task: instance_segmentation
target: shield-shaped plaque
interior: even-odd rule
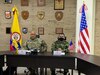
[[[21,6],[28,6],[29,4],[29,0],[21,0]]]
[[[57,21],[60,21],[63,17],[63,12],[62,11],[59,11],[55,12],[55,17]]]
[[[41,21],[45,16],[45,12],[43,11],[39,11],[37,12],[37,16]]]
[[[22,17],[24,20],[28,19],[29,15],[29,12],[27,11],[22,11],[21,13]]]

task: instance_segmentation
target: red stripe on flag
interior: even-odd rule
[[[85,54],[87,53],[80,39],[80,46]]]
[[[89,37],[88,29],[86,27],[85,32],[86,32],[88,37]]]
[[[84,32],[81,32],[82,37],[84,42],[85,43],[87,48],[88,48],[89,51],[90,49],[89,44],[88,43],[86,39],[86,38],[90,38],[89,37],[85,37],[84,34]],[[85,32],[87,29],[86,27]],[[86,34],[88,33],[87,31]]]
[[[13,47],[14,46],[10,45],[10,51],[13,51]]]

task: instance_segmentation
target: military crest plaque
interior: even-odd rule
[[[60,21],[63,17],[63,12],[62,11],[59,11],[55,12],[55,17],[57,21]]]
[[[45,16],[45,12],[43,11],[39,11],[37,12],[37,16],[41,21]]]
[[[29,15],[29,12],[27,11],[22,11],[21,13],[22,17],[24,20],[28,19]]]
[[[28,31],[28,28],[22,28],[22,31],[25,35]]]
[[[6,19],[10,19],[11,17],[11,11],[5,11],[5,17]]]

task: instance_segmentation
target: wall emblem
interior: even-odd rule
[[[14,40],[19,41],[21,39],[21,35],[17,32],[14,32],[14,34],[13,32],[11,36],[12,40],[16,39]]]
[[[59,11],[55,12],[55,17],[57,21],[60,21],[63,17],[63,12],[62,11]]]
[[[43,11],[39,11],[37,12],[37,16],[41,21],[45,16],[45,12]]]
[[[22,31],[25,35],[28,31],[28,28],[22,28]]]
[[[27,11],[22,11],[21,13],[22,17],[24,20],[28,19],[29,15],[29,12]]]

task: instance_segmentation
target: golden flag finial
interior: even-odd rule
[[[14,5],[13,9],[12,7],[13,15],[15,14],[16,11],[17,16],[19,14],[18,11],[17,7]]]

